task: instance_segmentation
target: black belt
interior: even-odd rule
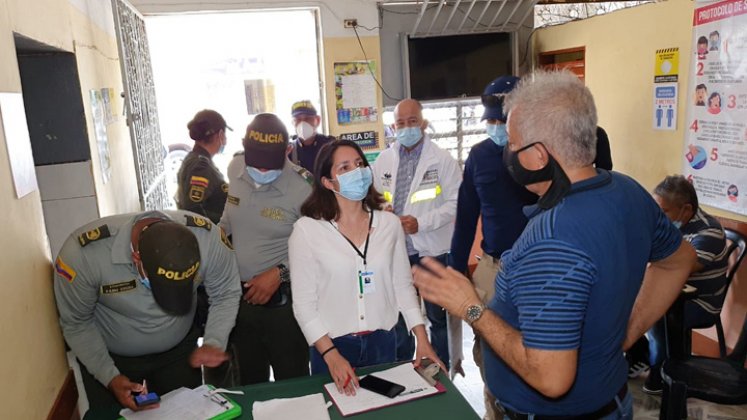
[[[627,382],[616,394],[616,399],[614,398],[602,407],[593,412],[579,415],[534,415],[535,420],[595,420],[609,415],[619,408],[617,400],[622,401],[627,395],[628,391]],[[529,418],[528,414],[519,413],[509,409],[499,404],[499,406],[504,412],[506,416],[512,420],[526,420]]]

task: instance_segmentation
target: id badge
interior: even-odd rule
[[[374,273],[371,271],[361,271],[359,277],[360,285],[360,289],[361,293],[366,294],[370,294],[375,292],[375,286]]]

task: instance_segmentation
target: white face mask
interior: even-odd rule
[[[301,140],[306,140],[314,136],[316,129],[310,124],[304,121],[303,121],[296,125],[295,130],[296,128],[296,133]]]

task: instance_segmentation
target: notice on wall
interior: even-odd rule
[[[107,128],[106,127],[107,115],[106,105],[103,97],[104,91],[94,89],[89,91],[91,104],[91,112],[93,119],[94,132],[96,140],[101,168],[102,178],[103,184],[107,183],[111,176],[111,161],[108,142]]]
[[[377,111],[377,84],[373,77],[375,70],[375,61],[362,61],[334,63],[336,110],[338,124],[343,125],[371,122],[376,122],[378,118]]]
[[[21,198],[34,191],[38,188],[31,144],[22,93],[0,93],[0,114],[11,173],[17,198]]]
[[[747,75],[747,3],[743,0],[727,0],[701,7],[695,9],[693,23],[693,54],[691,60],[691,75],[688,90],[688,116],[683,155],[683,172],[694,185],[701,203],[747,216],[747,111],[747,85],[744,80]]]
[[[677,83],[660,83],[654,85],[653,128],[661,130],[676,130],[678,97],[678,88]]]
[[[660,49],[656,51],[655,59],[654,80],[653,105],[652,116],[653,128],[659,130],[676,130],[677,126],[678,100],[679,48],[670,48]]]
[[[339,140],[347,140],[355,142],[360,148],[365,150],[370,149],[379,149],[378,138],[377,131],[364,131],[366,132],[347,133],[339,135]]]

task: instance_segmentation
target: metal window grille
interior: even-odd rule
[[[450,152],[462,168],[471,148],[477,143],[487,138],[484,124],[481,120],[484,109],[479,99],[460,99],[441,102],[431,102],[423,103],[423,116],[429,123],[426,131],[434,142],[440,147]],[[387,107],[383,117],[385,123],[390,124],[394,123],[393,111],[394,107]],[[395,140],[394,130],[386,130],[387,145]]]
[[[164,149],[161,141],[152,70],[144,19],[134,7],[124,0],[112,0],[125,94],[125,105],[127,113],[127,122],[130,131],[134,158],[136,162],[136,170],[141,208],[148,210],[169,208],[170,203],[166,186],[166,176],[163,163]]]

